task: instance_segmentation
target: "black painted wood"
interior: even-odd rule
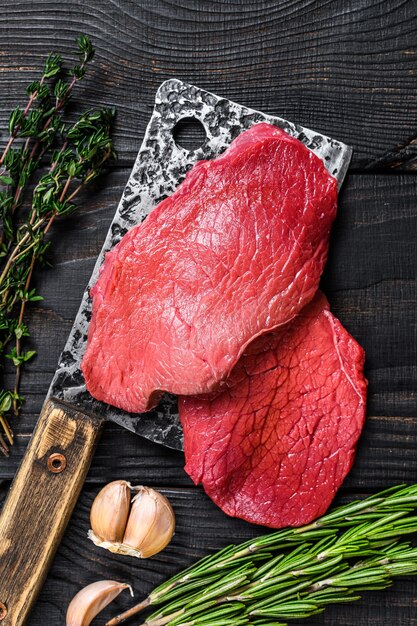
[[[93,78],[81,89],[85,104],[117,105],[119,112],[117,136],[121,161],[130,162],[137,151],[157,86],[168,77],[178,77],[269,113],[283,116],[352,144],[355,149],[354,165],[364,158],[373,158],[414,133],[417,120],[417,98],[415,83],[417,4],[411,0],[318,0],[257,0],[101,0],[57,2],[53,0],[22,0],[16,3],[0,0],[0,27],[1,123],[3,127],[7,111],[16,105],[50,48],[70,55],[74,38],[81,30],[90,33],[98,49]]]
[[[151,110],[155,89],[166,77],[177,76],[255,108],[282,115],[352,144],[355,149],[352,172],[345,183],[323,286],[334,311],[366,349],[369,386],[369,415],[354,468],[343,487],[342,497],[350,497],[401,482],[417,482],[417,416],[416,405],[417,369],[416,275],[417,259],[417,179],[411,174],[364,174],[364,163],[415,134],[417,125],[416,64],[417,4],[410,0],[371,0],[367,2],[315,0],[191,0],[70,0],[64,3],[42,0],[11,3],[0,0],[0,129],[4,129],[8,111],[16,105],[49,50],[59,50],[68,56],[76,33],[89,32],[98,50],[92,78],[78,92],[84,106],[117,105],[118,109],[116,140],[120,158],[117,168],[99,180],[83,199],[80,213],[55,226],[57,237],[53,254],[54,268],[37,273],[36,282],[46,302],[30,310],[30,322],[38,355],[25,372],[22,388],[27,401],[21,418],[13,425],[18,438],[10,459],[0,458],[0,502],[20,461],[87,282],[139,145]],[[97,451],[83,494],[29,626],[64,624],[66,607],[72,595],[83,585],[102,577],[131,581],[139,598],[172,573],[209,551],[260,532],[259,528],[225,517],[184,474],[182,455],[151,443],[109,424]],[[170,547],[152,560],[139,562],[107,554],[86,541],[89,508],[95,493],[106,482],[119,477],[163,488],[172,501],[178,518],[177,533]],[[409,579],[382,593],[368,593],[359,605],[330,608],[325,617],[307,622],[316,626],[410,626],[417,622],[417,581]],[[129,605],[128,595],[114,603],[116,608]],[[102,625],[112,609],[96,620]]]
[[[172,542],[163,552],[148,560],[139,561],[133,558],[113,555],[93,545],[85,536],[89,526],[89,512],[96,490],[85,489],[80,499],[49,576],[27,626],[55,626],[65,624],[65,614],[68,603],[80,588],[99,579],[112,578],[132,584],[137,601],[144,597],[156,586],[178,571],[189,565],[209,552],[232,543],[243,541],[258,534],[260,529],[241,521],[228,519],[202,492],[190,489],[169,488],[160,490],[171,500],[176,513],[177,529]],[[364,593],[361,601],[353,605],[329,607],[323,616],[305,621],[291,622],[296,626],[358,626],[383,626],[387,624],[394,626],[414,626],[416,613],[415,601],[416,581],[411,578],[402,578],[390,589],[383,592]],[[103,625],[113,615],[133,605],[132,600],[127,592],[106,609],[94,623]],[[134,618],[131,624],[140,624],[140,619]],[[0,486],[0,503],[3,491]],[[343,503],[346,497],[338,500]]]

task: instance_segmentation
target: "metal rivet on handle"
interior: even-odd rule
[[[1,602],[0,603],[0,621],[4,620],[7,615],[7,608],[5,604]]]
[[[60,473],[65,470],[67,463],[66,457],[60,453],[54,453],[49,456],[47,461],[47,465],[50,472],[55,473]]]

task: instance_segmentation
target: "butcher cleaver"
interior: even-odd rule
[[[175,398],[166,396],[157,408],[145,414],[130,414],[97,401],[86,391],[80,365],[86,345],[91,311],[90,288],[95,282],[106,252],[112,248],[130,228],[141,222],[162,199],[173,192],[188,170],[197,160],[211,158],[222,152],[239,133],[259,122],[268,122],[276,125],[300,140],[324,161],[325,166],[341,186],[350,160],[351,149],[342,143],[278,117],[266,115],[177,80],[167,80],[157,91],[154,110],[139,153],[81,304],[78,314],[61,357],[38,422],[3,509],[0,522],[0,626],[19,626],[24,623],[44,579],[81,489],[93,455],[94,449],[105,420],[111,420],[153,441],[178,449],[182,448],[182,434],[176,410]],[[206,137],[201,147],[192,151],[185,150],[175,142],[175,128],[180,121],[192,118],[202,124]]]

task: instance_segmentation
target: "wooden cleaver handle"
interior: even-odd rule
[[[36,599],[68,522],[84,482],[104,420],[87,415],[67,404],[51,399],[45,404],[23,460],[11,487],[0,517],[0,626],[19,626],[23,625]]]

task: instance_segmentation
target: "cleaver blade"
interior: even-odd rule
[[[106,252],[112,248],[130,228],[142,221],[163,198],[172,193],[196,161],[215,157],[224,150],[239,133],[256,123],[265,121],[278,126],[301,141],[321,158],[330,173],[342,184],[351,156],[351,149],[343,143],[278,117],[273,117],[245,107],[173,78],[163,83],[156,94],[155,106],[141,148],[95,267],[48,393],[42,412],[2,510],[0,521],[0,606],[2,626],[23,626],[39,592],[81,490],[105,420],[110,420],[151,440],[176,449],[182,449],[182,435],[174,398],[166,396],[157,408],[145,414],[129,414],[97,401],[86,391],[80,365],[86,347],[91,311],[90,287],[95,283]],[[205,130],[206,138],[201,147],[192,152],[177,145],[173,136],[178,121],[189,118],[199,119]]]
[[[128,413],[94,399],[86,390],[80,366],[87,342],[88,327],[91,316],[91,299],[89,293],[96,280],[106,252],[113,248],[127,231],[142,221],[161,200],[172,193],[196,161],[214,158],[227,148],[236,136],[256,123],[265,121],[278,126],[301,141],[324,161],[326,168],[337,180],[340,188],[351,158],[351,148],[336,140],[278,117],[271,116],[243,106],[178,80],[172,79],[163,83],[157,91],[154,110],[140,150],[92,275],[48,393],[48,397],[55,397],[99,415],[153,441],[175,449],[183,449],[183,438],[177,412],[176,399],[166,393],[158,407],[144,414]],[[206,138],[201,147],[193,151],[188,151],[175,144],[174,131],[177,122],[185,119],[197,119],[205,130]]]

